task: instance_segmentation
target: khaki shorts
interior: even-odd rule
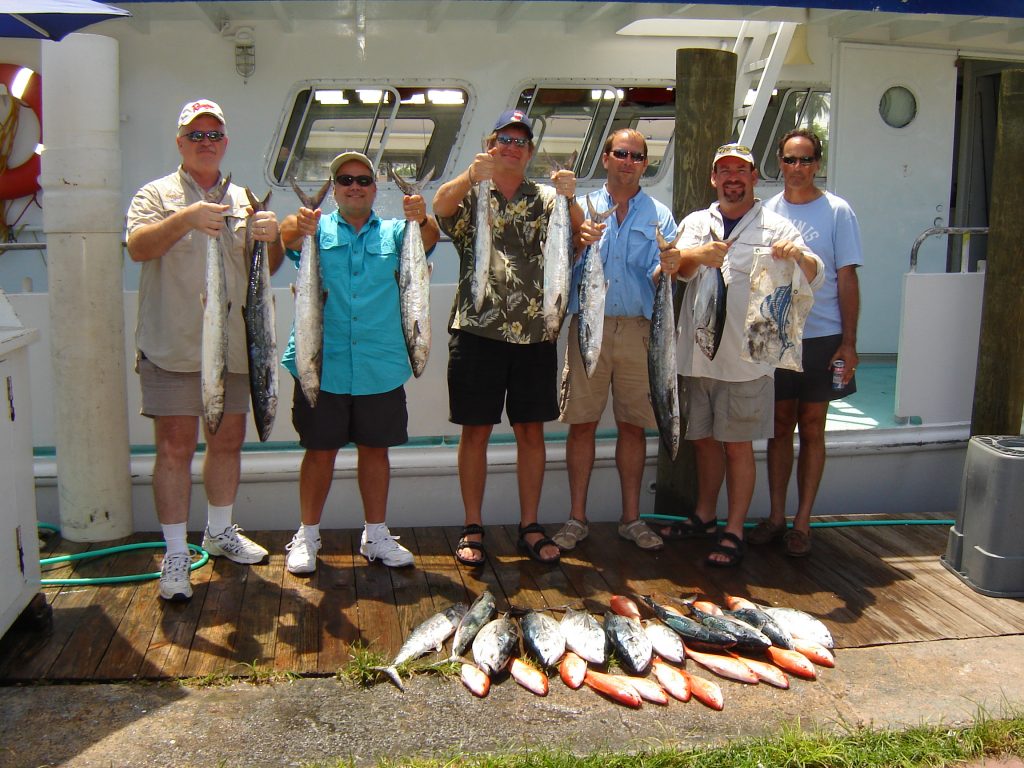
[[[200,372],[173,372],[160,368],[141,355],[136,364],[136,370],[139,374],[142,394],[141,414],[146,417],[169,416],[203,416],[203,411]],[[249,409],[249,379],[247,374],[227,373],[225,385],[225,413],[247,413]]]
[[[687,420],[686,439],[693,440],[711,437],[722,442],[744,442],[774,437],[774,381],[770,375],[750,381],[740,382],[729,382],[700,377],[685,377],[685,408]]]
[[[573,315],[570,323],[560,397],[560,421],[572,424],[599,422],[605,409],[610,388],[613,400],[613,411],[616,422],[622,422],[649,429],[657,428],[651,403],[647,362],[650,322],[642,317],[605,317],[600,358],[592,377],[587,377],[578,344],[578,315]]]

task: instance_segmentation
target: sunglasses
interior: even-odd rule
[[[219,142],[227,135],[224,132],[215,130],[206,131],[194,130],[183,135],[195,144],[201,142],[204,138],[214,143]]]
[[[792,156],[785,156],[780,159],[785,165],[794,165],[798,164],[802,166],[808,166],[816,161],[815,156],[804,156],[800,157]]]
[[[514,145],[517,147],[524,147],[528,145],[530,140],[526,138],[503,135],[496,136],[496,140],[499,144],[507,146]]]
[[[644,152],[633,152],[623,149],[613,149],[609,153],[616,158],[622,160],[630,159],[634,162],[640,163],[646,160],[647,156]]]
[[[362,187],[370,187],[374,182],[374,177],[367,175],[363,175],[355,176],[347,174],[343,174],[335,177],[335,183],[344,187],[348,187],[355,183]]]

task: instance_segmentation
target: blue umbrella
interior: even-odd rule
[[[114,18],[131,16],[128,11],[91,0],[0,0],[0,38],[26,38],[59,41],[69,34],[95,23]]]

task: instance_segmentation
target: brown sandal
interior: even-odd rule
[[[746,536],[746,540],[751,544],[756,545],[765,545],[776,541],[784,536],[787,530],[785,523],[777,525],[766,519],[761,519]]]
[[[786,554],[791,557],[804,557],[810,554],[812,547],[811,539],[809,534],[795,529],[791,529],[783,536],[783,541]]]

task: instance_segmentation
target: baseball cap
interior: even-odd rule
[[[495,124],[493,130],[495,132],[511,125],[518,125],[525,129],[530,139],[533,140],[532,123],[523,111],[518,109],[512,109],[502,113]]]
[[[207,99],[199,99],[185,104],[181,111],[178,120],[178,127],[179,129],[189,124],[197,117],[204,114],[208,114],[216,118],[221,124],[226,126],[226,122],[223,111],[219,105],[212,101]]]
[[[754,157],[750,149],[746,146],[734,143],[719,146],[715,154],[712,166],[714,168],[718,161],[726,157],[735,157],[750,163],[752,166],[756,166]]]
[[[365,165],[372,175],[376,172],[372,163],[367,156],[359,152],[353,151],[347,151],[335,157],[330,166],[330,173],[332,180],[340,167],[346,163],[353,160],[357,161]]]

